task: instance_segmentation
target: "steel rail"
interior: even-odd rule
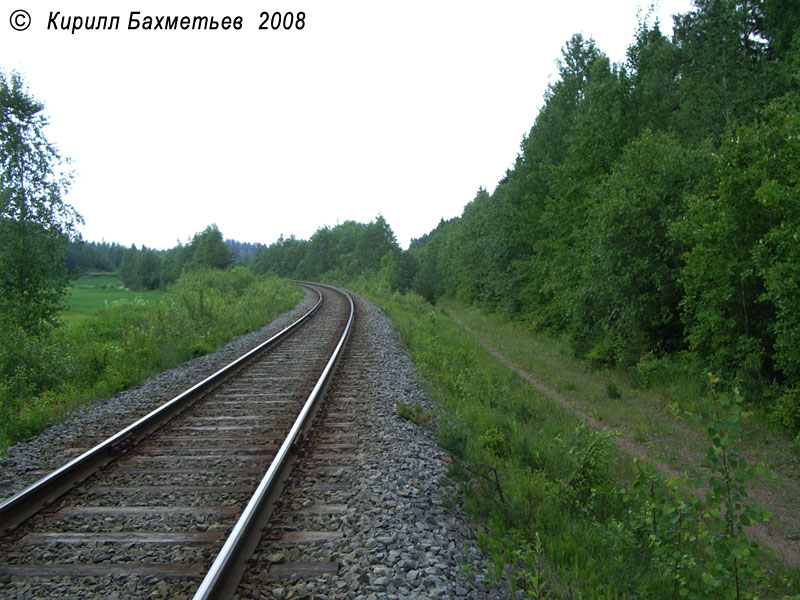
[[[5,535],[29,517],[110,462],[221,384],[258,355],[271,348],[302,326],[318,311],[323,301],[322,293],[314,286],[301,284],[317,293],[319,297],[315,305],[300,318],[270,338],[208,377],[120,431],[32,484],[0,504],[0,536]]]
[[[258,544],[262,531],[283,488],[296,456],[298,447],[312,423],[314,415],[326,388],[342,355],[354,321],[354,304],[351,296],[344,291],[330,286],[323,286],[341,293],[349,301],[350,311],[348,319],[338,343],[321,375],[268,469],[195,594],[192,600],[221,600],[230,598],[235,593],[246,567],[246,563]]]

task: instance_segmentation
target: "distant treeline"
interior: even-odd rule
[[[235,264],[247,266],[256,274],[272,273],[282,277],[315,280],[324,279],[351,280],[360,276],[375,276],[382,272],[391,281],[395,289],[409,289],[414,275],[413,258],[402,252],[390,227],[382,216],[367,224],[348,221],[334,227],[321,227],[308,241],[282,237],[270,246],[224,239],[216,224],[193,236],[191,243],[177,245],[167,251],[134,246],[127,248],[115,243],[71,242],[67,249],[67,265],[71,272],[97,270],[117,272],[124,286],[134,290],[162,289],[179,278],[182,273],[210,268],[225,269]]]
[[[731,380],[736,377],[752,399],[770,400],[778,419],[800,427],[800,57],[800,13],[794,0],[695,0],[696,10],[675,17],[672,39],[662,34],[657,23],[641,23],[623,64],[612,64],[593,41],[576,35],[564,46],[558,81],[550,85],[535,123],[523,140],[515,163],[491,194],[481,188],[460,217],[445,222],[412,244],[409,251],[419,265],[412,287],[430,300],[453,294],[469,303],[514,316],[537,328],[566,334],[577,352],[599,365],[630,365],[679,352]]]
[[[70,272],[81,272],[96,271],[117,272],[124,286],[134,290],[146,290],[161,289],[176,281],[185,270],[197,270],[203,268],[226,268],[234,264],[248,265],[258,250],[264,245],[224,239],[216,225],[211,225],[202,232],[195,235],[190,243],[177,245],[171,249],[163,251],[134,246],[127,248],[116,243],[75,241],[68,244],[66,251],[66,266]]]
[[[404,261],[403,254],[389,225],[381,215],[368,224],[347,221],[334,227],[322,227],[307,240],[299,240],[292,236],[288,238],[281,237],[277,242],[257,250],[251,264],[252,270],[257,274],[270,272],[281,276],[308,280],[331,279],[347,281],[363,276],[375,276],[383,271],[390,277],[397,279],[402,277],[392,265]],[[395,281],[395,286],[409,287],[413,276],[413,272],[406,274],[405,282]]]

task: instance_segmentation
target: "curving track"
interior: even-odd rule
[[[330,353],[344,345],[344,329],[352,314],[352,300],[338,291],[316,287],[325,298],[314,314],[290,336],[239,362],[228,372],[195,387],[170,402],[186,396],[181,405],[166,409],[171,419],[152,434],[148,424],[100,444],[98,463],[108,463],[93,474],[79,469],[67,479],[87,479],[64,494],[65,483],[52,484],[53,475],[44,475],[41,487],[54,487],[48,493],[59,498],[7,534],[0,542],[0,576],[10,592],[15,581],[26,579],[40,597],[79,597],[97,593],[91,585],[96,578],[115,574],[126,575],[125,597],[150,597],[152,592],[175,598],[220,597],[232,593],[247,557],[259,539],[247,531],[260,531],[281,488],[298,443],[304,438],[316,405],[311,396],[320,396],[326,384],[319,378],[324,372],[328,378],[335,365]],[[0,529],[12,527],[43,502],[31,488],[0,505]],[[260,499],[253,499],[254,489],[261,493]],[[297,418],[299,413],[306,414],[303,424]]]

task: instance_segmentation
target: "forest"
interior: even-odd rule
[[[576,35],[564,45],[557,81],[550,86],[532,128],[522,141],[517,159],[491,193],[481,188],[459,217],[447,221],[412,243],[408,252],[417,268],[411,287],[432,302],[448,294],[486,310],[503,313],[533,328],[568,337],[574,352],[597,365],[635,366],[640,360],[679,359],[699,372],[708,370],[740,383],[749,398],[788,427],[800,428],[800,85],[800,12],[792,1],[697,0],[695,10],[675,17],[672,38],[664,36],[658,23],[641,22],[623,64],[612,64],[592,40]]]
[[[517,320],[534,329],[567,337],[575,354],[598,366],[632,367],[643,360],[676,359],[700,373],[709,370],[742,385],[748,398],[789,428],[800,428],[800,112],[800,12],[790,0],[697,0],[694,11],[675,16],[672,37],[663,34],[659,23],[644,16],[622,64],[613,64],[592,39],[576,34],[563,46],[557,81],[549,86],[535,122],[522,141],[515,162],[491,193],[481,187],[459,216],[442,222],[402,251],[391,243],[383,246],[382,277],[394,291],[413,290],[432,302],[446,295]],[[332,229],[322,228],[308,241],[284,238],[256,253],[252,267],[284,276],[313,278],[328,273],[347,276],[359,272],[362,259],[352,234],[360,225],[353,223]]]

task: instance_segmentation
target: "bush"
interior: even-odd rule
[[[784,390],[775,403],[772,413],[772,418],[782,425],[794,431],[800,430],[800,385]]]
[[[53,342],[52,331],[48,329],[34,334],[26,333],[21,327],[8,322],[0,323],[0,401],[10,398],[27,399],[58,383],[65,371],[64,359]]]

